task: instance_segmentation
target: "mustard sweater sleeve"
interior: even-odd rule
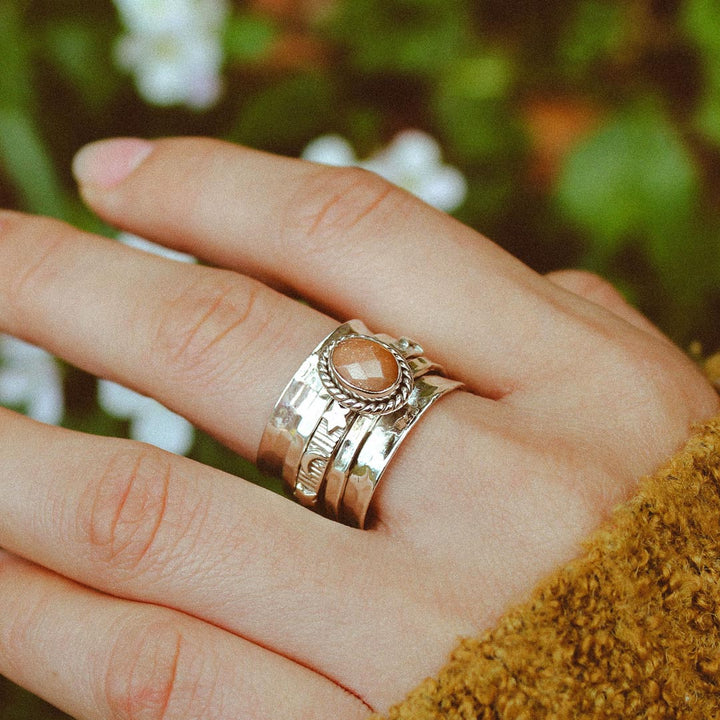
[[[664,468],[642,483],[636,496],[616,511],[611,522],[587,541],[585,554],[544,580],[527,603],[509,612],[496,627],[477,638],[463,640],[437,678],[427,680],[387,715],[392,720],[558,720],[586,718],[701,720],[720,718],[720,418],[706,424]]]

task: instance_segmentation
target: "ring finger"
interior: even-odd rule
[[[436,589],[430,579],[413,593],[401,592],[414,559],[411,551],[376,533],[361,533],[324,519],[265,490],[189,460],[129,441],[89,436],[40,424],[2,409],[0,419],[0,546],[86,585],[114,595],[173,608],[223,628],[321,672],[377,705],[419,681],[418,668],[427,673],[433,657],[438,667],[453,638],[470,627],[452,609],[434,607]]]

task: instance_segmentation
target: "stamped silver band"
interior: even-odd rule
[[[422,347],[407,338],[395,339],[387,335],[373,335],[361,321],[353,320],[340,326],[317,346],[288,384],[274,408],[262,438],[258,455],[258,465],[264,472],[282,477],[289,493],[300,503],[356,527],[364,527],[370,502],[384,471],[403,439],[427,408],[443,395],[462,385],[443,377],[441,367],[422,356]]]
[[[298,475],[303,457],[311,438],[321,423],[324,414],[332,407],[333,401],[322,382],[318,372],[318,361],[322,350],[331,339],[336,340],[349,335],[366,334],[370,332],[360,320],[354,320],[340,326],[319,344],[302,364],[283,391],[273,410],[262,436],[257,458],[258,467],[263,472],[283,479],[286,489],[296,500],[309,507],[315,506],[320,488],[313,494],[312,488],[304,485],[297,486]]]
[[[339,519],[346,524],[360,528],[364,527],[368,510],[374,493],[387,466],[403,440],[425,411],[441,397],[451,391],[461,387],[461,383],[440,376],[428,375],[418,379],[406,406],[391,414],[381,416],[367,435],[358,452],[352,467],[349,471],[342,499]]]

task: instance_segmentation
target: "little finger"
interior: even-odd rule
[[[188,720],[239,717],[252,720],[363,718],[370,712],[367,705],[326,678],[291,661],[204,622],[163,607],[114,598],[92,590],[0,550],[0,673],[49,701],[78,720],[135,719]]]

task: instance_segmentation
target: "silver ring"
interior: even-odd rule
[[[372,497],[388,464],[403,440],[422,414],[442,396],[463,385],[443,376],[441,367],[425,358],[421,346],[408,339],[372,334],[360,320],[352,320],[340,326],[321,342],[304,362],[285,388],[274,408],[262,437],[258,454],[258,465],[264,472],[281,477],[289,494],[301,504],[354,527],[364,528]]]

